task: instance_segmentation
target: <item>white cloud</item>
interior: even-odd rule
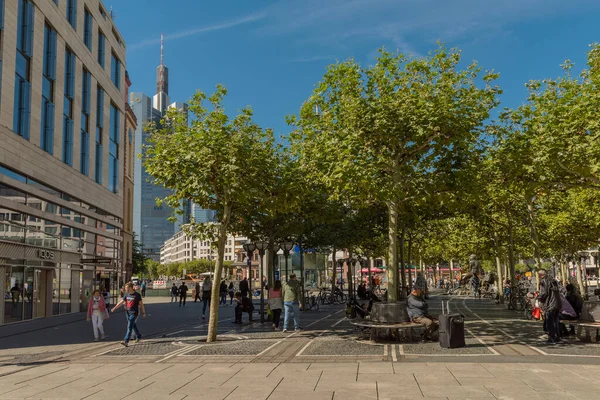
[[[234,20],[213,25],[189,29],[189,30],[182,31],[169,34],[165,34],[165,41],[170,41],[184,38],[204,33],[221,30],[232,28],[236,26],[257,21],[266,17],[266,13],[260,13],[258,14],[254,14]],[[143,48],[149,46],[160,44],[160,37],[150,39],[128,46],[128,50],[133,50]]]

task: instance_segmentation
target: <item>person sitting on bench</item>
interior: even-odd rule
[[[566,293],[565,298],[572,308],[575,314],[576,315],[569,315],[566,313],[561,312],[560,317],[561,320],[577,320],[580,318],[583,307],[584,300],[580,294],[576,290],[574,284],[566,284]],[[565,324],[561,322],[560,324],[560,328],[563,335],[575,335],[575,329],[573,325],[569,325],[569,330],[567,330]]]
[[[428,313],[428,305],[423,296],[423,290],[418,286],[414,286],[414,287],[407,299],[407,310],[409,317],[412,322],[425,325],[424,340],[438,341],[437,335],[439,328],[439,321]]]
[[[238,324],[242,324],[242,318],[243,312],[247,312],[249,316],[249,322],[253,322],[252,314],[254,307],[252,301],[247,297],[242,297],[242,292],[236,292],[234,299],[236,303],[235,312],[235,321],[234,323]]]

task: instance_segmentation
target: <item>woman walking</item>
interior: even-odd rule
[[[234,286],[233,281],[229,283],[228,290],[230,298],[230,304],[231,306],[234,298],[234,291],[235,293]]]
[[[103,327],[103,320],[109,318],[108,312],[104,298],[101,294],[100,290],[95,290],[89,302],[88,306],[87,317],[87,321],[92,321],[93,331],[95,337],[94,341],[104,340],[106,338]],[[100,338],[98,337],[100,332]]]
[[[282,289],[282,285],[280,280],[276,280],[274,286],[268,292],[268,303],[270,308],[273,315],[273,323],[272,327],[275,331],[279,329],[280,320],[283,307]]]
[[[207,306],[209,309],[209,314],[210,312],[211,295],[212,287],[212,282],[210,276],[207,276],[204,280],[202,284],[203,296],[203,306],[202,319],[205,319],[205,317]]]

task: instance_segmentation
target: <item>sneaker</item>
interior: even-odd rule
[[[100,339],[96,337],[95,339],[94,337],[94,342],[98,342]]]
[[[205,315],[202,315],[202,319],[205,319]]]
[[[124,341],[121,341],[120,344],[125,347],[128,347],[128,342]]]
[[[297,328],[293,331],[297,332],[302,331],[302,328]]]
[[[139,337],[135,339],[135,343],[139,343],[141,339],[141,337],[140,339]]]
[[[288,332],[288,329],[283,329],[282,333],[283,332],[284,333]]]
[[[101,335],[101,339],[100,337],[101,340],[106,340],[107,336],[105,335]]]

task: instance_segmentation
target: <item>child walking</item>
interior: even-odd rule
[[[95,290],[89,302],[88,306],[87,317],[87,321],[92,321],[93,331],[95,337],[94,341],[104,340],[106,338],[103,327],[103,320],[109,318],[106,305],[104,298],[99,290]]]

